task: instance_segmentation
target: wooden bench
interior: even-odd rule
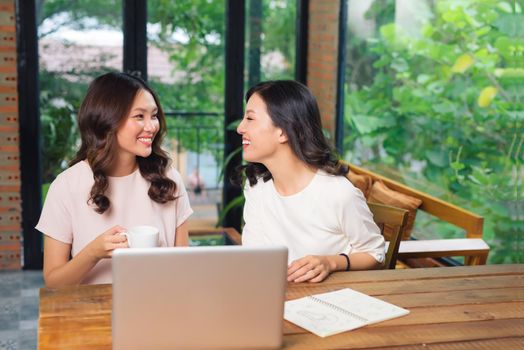
[[[414,240],[402,241],[399,248],[398,259],[404,261],[407,259],[416,258],[456,257],[463,256],[465,260],[465,265],[481,265],[486,263],[487,258],[489,251],[489,247],[482,239],[484,218],[476,214],[445,201],[420,191],[418,191],[398,182],[358,166],[352,164],[348,164],[351,171],[359,175],[366,175],[372,178],[373,181],[380,180],[389,188],[407,195],[418,198],[423,202],[418,209],[460,228],[465,231],[465,239]]]

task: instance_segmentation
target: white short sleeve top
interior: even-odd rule
[[[331,175],[319,170],[307,187],[298,193],[290,196],[281,196],[274,187],[273,179],[265,182],[260,178],[255,186],[246,185],[244,192],[245,197],[244,216],[245,225],[243,229],[242,240],[243,245],[251,246],[277,244],[287,246],[289,250],[289,262],[310,255],[333,255],[344,253],[364,252],[370,254],[379,262],[383,262],[385,257],[385,248],[384,239],[375,223],[361,191],[352,185],[345,177]]]

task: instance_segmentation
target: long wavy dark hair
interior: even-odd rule
[[[159,129],[152,143],[152,154],[146,158],[136,156],[141,175],[151,184],[148,192],[149,198],[158,203],[164,203],[175,200],[176,183],[166,176],[166,170],[170,162],[167,153],[160,148],[166,132],[166,124],[165,117],[158,98],[154,92],[142,79],[129,74],[111,72],[98,77],[91,83],[78,113],[78,122],[81,138],[81,145],[70,165],[71,166],[86,159],[93,172],[94,180],[88,201],[89,205],[94,205],[97,213],[102,214],[110,208],[110,201],[106,194],[109,184],[107,176],[107,172],[116,157],[117,141],[116,135],[117,131],[127,118],[135,98],[140,91],[145,90],[152,95],[158,108]]]
[[[317,102],[310,90],[304,85],[296,81],[288,80],[274,80],[260,83],[250,88],[245,97],[246,103],[252,95],[256,94],[265,102],[269,116],[275,126],[282,129],[288,139],[288,143],[295,155],[302,161],[313,168],[322,170],[333,175],[345,176],[349,170],[348,166],[340,162],[333,149],[324,136],[322,127],[321,118]],[[265,182],[272,179],[272,174],[262,163],[249,163],[238,168],[232,178],[233,183],[240,184],[245,176],[252,187],[261,177]]]

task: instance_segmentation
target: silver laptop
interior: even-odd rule
[[[283,317],[287,269],[287,247],[250,248],[239,246],[119,249],[114,252],[112,260],[113,282],[112,336],[114,349],[237,348],[278,348],[282,345]]]

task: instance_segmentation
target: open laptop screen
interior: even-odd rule
[[[281,347],[287,264],[287,247],[252,248],[237,246],[201,247],[122,249],[116,250],[113,255],[113,325],[113,349],[176,348],[274,348]]]

